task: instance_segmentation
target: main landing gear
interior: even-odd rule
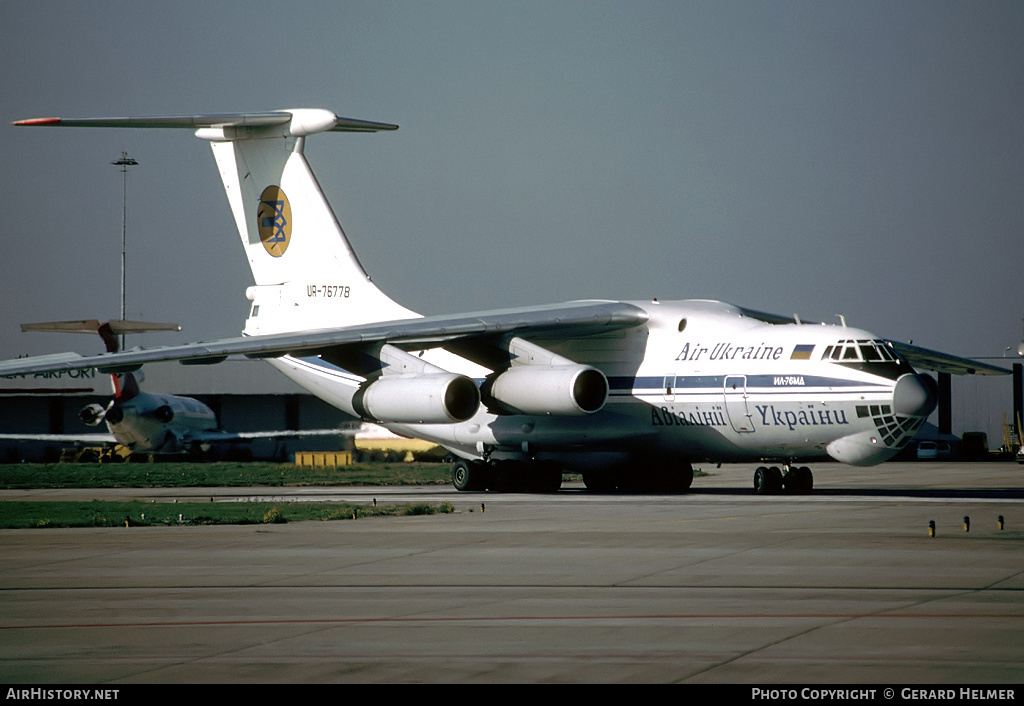
[[[811,494],[813,487],[813,476],[811,470],[807,467],[792,467],[787,464],[781,470],[778,466],[767,467],[761,466],[755,470],[753,482],[754,489],[758,494],[769,495],[778,494],[784,491],[789,494]]]
[[[489,490],[505,492],[522,492],[553,493],[558,491],[562,482],[562,468],[556,464],[540,462],[527,463],[523,462],[505,461],[494,463],[484,463],[462,459],[453,464],[452,473],[453,486],[460,491]]]
[[[559,464],[549,462],[501,461],[491,463],[459,459],[452,466],[452,484],[458,491],[481,491],[551,493],[557,492],[561,486],[563,469]],[[583,481],[590,493],[687,493],[692,483],[694,471],[689,463],[666,465],[652,462],[627,469],[607,469],[583,473]]]
[[[646,493],[683,494],[689,492],[694,476],[691,463],[682,463],[666,464],[653,461],[646,463],[638,463],[626,468],[587,472],[583,474],[583,481],[590,493]]]

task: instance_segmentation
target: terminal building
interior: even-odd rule
[[[342,431],[338,435],[263,439],[219,445],[206,451],[207,456],[216,459],[291,461],[297,451],[330,451],[351,450],[358,421],[303,390],[265,363],[243,359],[227,361],[218,365],[184,367],[176,363],[152,364],[145,366],[141,388],[148,391],[193,397],[210,407],[216,414],[222,430],[229,432],[280,431],[335,429]],[[0,432],[7,434],[46,435],[51,434],[74,435],[106,433],[106,425],[88,426],[78,415],[84,406],[95,403],[105,406],[112,397],[110,377],[91,370],[0,378]],[[0,440],[0,462],[39,461],[58,461],[66,448],[86,448],[97,444],[88,442],[64,443],[53,440],[25,441]]]

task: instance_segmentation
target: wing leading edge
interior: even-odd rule
[[[889,341],[893,347],[910,365],[916,369],[956,375],[1009,375],[1011,371],[1003,368],[978,361],[895,341]]]
[[[647,321],[647,314],[640,308],[624,302],[604,302],[586,301],[555,305],[469,313],[452,316],[434,316],[340,328],[261,336],[239,337],[174,346],[133,349],[119,353],[109,353],[86,356],[75,353],[64,353],[11,360],[0,363],[0,376],[95,368],[104,373],[132,371],[146,363],[176,361],[186,365],[219,363],[231,355],[244,355],[251,358],[272,358],[287,355],[305,356],[322,354],[337,348],[383,342],[409,349],[439,347],[454,341],[512,333],[538,339],[590,335],[641,325]]]

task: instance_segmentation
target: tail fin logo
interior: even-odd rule
[[[257,222],[260,239],[267,252],[274,257],[281,257],[289,246],[292,229],[292,217],[290,204],[283,190],[277,186],[268,186],[261,194],[257,212]]]

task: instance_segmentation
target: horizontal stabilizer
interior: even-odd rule
[[[339,117],[329,111],[316,109],[297,109],[262,112],[188,115],[184,116],[115,117],[95,118],[39,118],[16,121],[13,125],[20,126],[97,127],[118,128],[179,128],[196,130],[206,128],[222,129],[227,128],[271,128],[277,126],[285,127],[293,135],[305,135],[328,131],[341,132],[370,132],[398,130],[398,125]]]
[[[98,319],[86,320],[35,323],[21,324],[21,331],[26,332],[30,331],[43,332],[74,333],[96,334],[101,324]],[[117,335],[161,331],[181,331],[181,326],[177,324],[152,322],[146,322],[123,320],[115,320],[107,322],[112,332]]]

